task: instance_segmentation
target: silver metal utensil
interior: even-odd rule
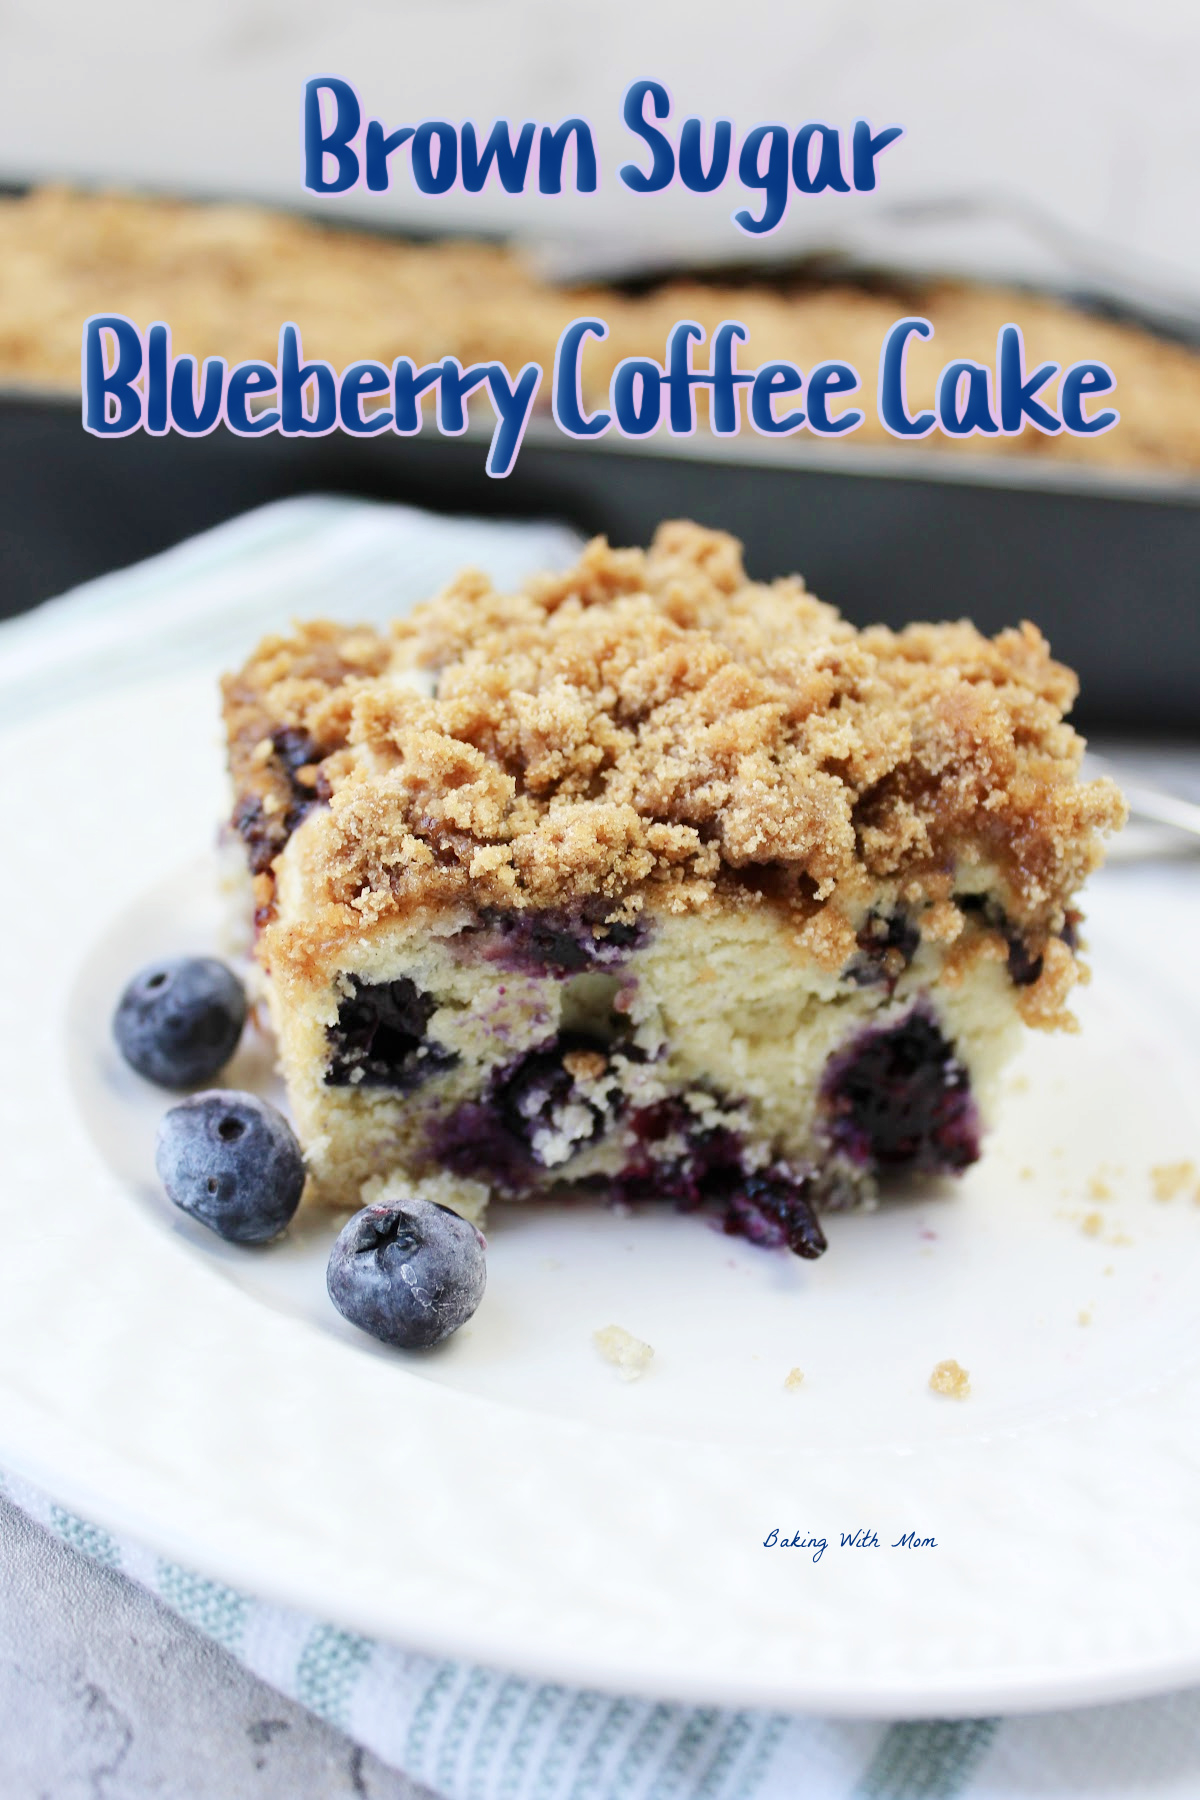
[[[1181,841],[1175,834],[1185,834],[1187,839],[1200,840],[1200,805],[1126,773],[1119,765],[1089,751],[1085,757],[1084,772],[1090,776],[1108,776],[1117,783],[1129,806],[1132,826],[1114,840],[1109,850],[1110,860],[1131,861],[1161,855],[1175,855],[1193,852],[1196,844]],[[1169,827],[1169,833],[1160,829],[1139,829]]]

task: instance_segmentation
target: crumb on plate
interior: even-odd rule
[[[1195,1163],[1191,1159],[1151,1166],[1150,1177],[1155,1198],[1163,1202],[1175,1199],[1190,1186],[1198,1181],[1198,1173]],[[1200,1198],[1200,1186],[1197,1186],[1197,1197]]]
[[[1086,1235],[1093,1236],[1099,1235],[1103,1228],[1103,1217],[1099,1212],[1093,1211],[1085,1215],[1082,1221],[1081,1228]]]
[[[795,1367],[790,1370],[783,1383],[785,1389],[789,1391],[796,1391],[804,1384],[804,1373],[799,1367]]]
[[[612,1365],[621,1379],[628,1382],[639,1379],[646,1371],[654,1355],[653,1347],[617,1325],[611,1324],[593,1333],[593,1342],[600,1356]]]
[[[970,1396],[970,1385],[969,1374],[955,1359],[947,1359],[936,1364],[929,1378],[929,1386],[934,1392],[957,1399],[964,1399]]]

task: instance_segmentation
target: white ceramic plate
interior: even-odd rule
[[[623,1220],[599,1208],[507,1209],[493,1217],[486,1304],[450,1345],[421,1359],[384,1352],[337,1319],[322,1294],[327,1227],[265,1250],[234,1252],[172,1214],[153,1188],[153,1126],[165,1103],[122,1067],[108,1043],[108,1014],[123,980],[151,954],[212,948],[219,927],[209,843],[224,800],[211,684],[184,680],[129,689],[6,733],[4,747],[2,1190],[0,1194],[0,1457],[91,1517],[219,1578],[407,1645],[574,1683],[667,1697],[875,1716],[966,1713],[1067,1704],[1150,1691],[1200,1678],[1200,1205],[1153,1198],[1150,1167],[1200,1156],[1200,978],[1192,872],[1118,870],[1096,882],[1088,905],[1096,981],[1082,996],[1083,1035],[1030,1042],[985,1161],[961,1185],[927,1190],[870,1216],[830,1220],[830,1253],[816,1265],[758,1250],[666,1210]],[[592,1349],[592,1331],[614,1321],[654,1344],[654,1365],[642,1382],[623,1386]],[[930,1369],[951,1356],[970,1371],[972,1397],[959,1402],[930,1392]],[[826,1540],[828,1549],[763,1547],[771,1531]],[[253,1044],[232,1079],[270,1078]],[[854,1532],[876,1533],[879,1547],[840,1546]],[[908,1532],[935,1545],[892,1548]]]

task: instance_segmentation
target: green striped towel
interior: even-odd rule
[[[447,1800],[1196,1800],[1200,1793],[1200,1690],[1091,1709],[1020,1717],[914,1722],[846,1721],[668,1704],[582,1692],[406,1651],[262,1601],[194,1573],[86,1522],[14,1475],[0,1476],[0,1493],[84,1555],[139,1582],[268,1682]]]

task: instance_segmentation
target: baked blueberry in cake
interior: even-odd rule
[[[473,572],[385,633],[318,622],[265,642],[224,688],[238,831],[253,874],[258,963],[309,1173],[306,1203],[350,1208],[414,1191],[479,1221],[489,1195],[530,1201],[570,1185],[625,1201],[657,1199],[718,1215],[727,1231],[811,1257],[822,1251],[821,1211],[872,1203],[888,1180],[908,1173],[958,1175],[979,1157],[1000,1070],[1026,1028],[1071,1028],[1068,995],[1081,974],[1075,896],[1124,810],[1111,783],[1079,781],[1082,741],[1064,721],[1077,685],[1029,623],[987,639],[968,623],[857,630],[793,579],[749,582],[733,538],[686,523],[669,523],[645,552],[591,543],[577,567],[503,596]]]

